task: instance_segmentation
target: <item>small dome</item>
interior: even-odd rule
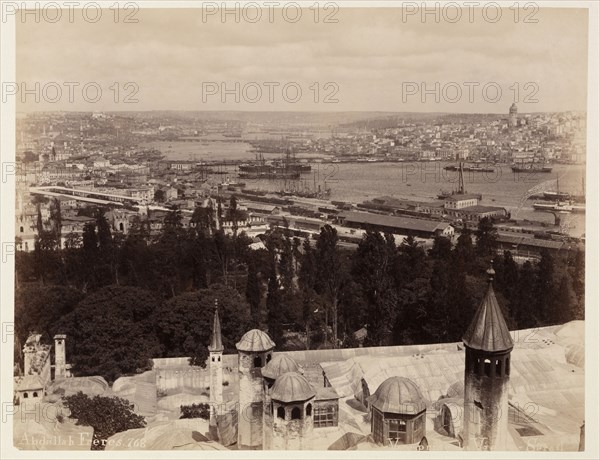
[[[273,357],[273,359],[262,368],[262,376],[267,378],[276,379],[281,375],[288,372],[299,372],[300,368],[294,359],[285,354],[278,354]]]
[[[368,398],[369,403],[380,411],[401,414],[416,414],[426,409],[426,402],[415,383],[406,378],[396,376],[388,378],[379,386],[374,395]]]
[[[238,343],[235,344],[238,351],[253,352],[264,352],[272,349],[276,346],[274,343],[266,333],[257,329],[252,329],[244,334]]]
[[[271,391],[271,399],[284,402],[305,401],[315,396],[315,391],[311,385],[308,382],[305,377],[295,372],[288,372],[278,376]]]

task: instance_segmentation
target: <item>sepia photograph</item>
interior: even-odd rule
[[[342,2],[86,1],[1,2],[1,167],[2,458],[280,458],[478,458],[556,454],[564,458],[598,458],[598,444],[598,120],[598,4],[594,2]]]

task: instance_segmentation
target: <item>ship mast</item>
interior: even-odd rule
[[[463,163],[461,162],[459,162],[459,185],[458,194],[462,194],[461,195],[465,193],[464,188],[463,168]]]

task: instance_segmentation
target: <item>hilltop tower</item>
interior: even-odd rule
[[[513,103],[510,108],[509,111],[509,126],[512,127],[516,127],[517,125],[518,119],[517,121],[518,109],[516,103]]]
[[[490,267],[487,272],[489,276],[487,292],[463,338],[465,349],[464,419],[463,428],[464,432],[463,447],[467,450],[505,450],[508,433],[508,394],[511,352],[513,348],[513,342],[493,289],[494,270]]]
[[[247,332],[236,345],[238,351],[239,387],[238,444],[238,449],[261,449],[263,442],[263,407],[265,394],[261,370],[271,359],[275,344],[264,331],[254,329]]]
[[[210,345],[208,346],[209,354],[210,391],[210,395],[211,411],[213,416],[218,415],[222,409],[223,399],[223,366],[222,357],[224,349],[222,342],[221,328],[218,307],[218,302],[215,298],[215,306]]]
[[[54,379],[61,379],[67,377],[66,360],[66,350],[65,352],[66,343],[65,345],[66,335],[62,334],[58,334],[54,336],[55,346],[55,370]]]

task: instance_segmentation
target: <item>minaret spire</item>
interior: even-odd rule
[[[211,435],[214,439],[218,439],[218,434],[216,430],[217,422],[217,416],[222,413],[223,395],[223,363],[222,361],[224,348],[222,341],[221,328],[218,310],[218,302],[215,298],[215,305],[210,345],[208,346],[209,354],[210,395],[209,393],[211,408],[211,415],[210,419]]]
[[[209,347],[208,347],[210,352],[222,352],[224,349],[222,342],[221,328],[218,310],[218,301],[219,300],[215,299],[215,307],[213,321],[213,325],[211,335],[211,341]]]
[[[488,351],[498,351],[511,350],[513,347],[513,342],[507,325],[495,295],[493,287],[493,283],[495,272],[491,261],[490,266],[486,272],[488,275],[488,286],[487,291],[470,325],[463,338],[463,342],[471,348]]]
[[[511,354],[514,344],[493,289],[493,281],[495,273],[491,265],[487,272],[489,278],[487,291],[469,327],[463,337],[465,348],[465,380],[463,434],[463,447],[467,450],[506,450],[508,431],[508,400]]]

